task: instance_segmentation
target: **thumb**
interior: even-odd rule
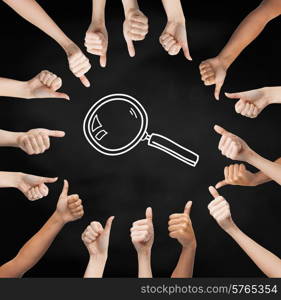
[[[243,92],[237,93],[229,93],[225,92],[225,96],[231,99],[239,99],[243,97]]]
[[[223,85],[223,82],[220,82],[216,83],[214,95],[215,95],[216,100],[219,100],[219,97],[222,85]]]
[[[65,136],[65,132],[64,131],[52,130],[48,130],[48,135],[51,137],[55,137],[60,138]]]
[[[135,50],[133,42],[131,39],[126,39],[127,46],[130,57],[134,57],[135,55]]]
[[[66,93],[54,92],[53,94],[52,92],[52,97],[55,98],[59,98],[63,99],[70,100],[69,94],[68,96]]]
[[[82,83],[85,87],[90,87],[90,83],[86,76],[84,75],[79,78]]]
[[[67,180],[64,180],[64,185],[62,190],[61,195],[67,197],[68,195],[69,188],[69,184]]]
[[[44,184],[45,183],[53,183],[57,181],[58,179],[58,177],[52,178],[47,177],[43,177]]]
[[[217,190],[212,186],[210,186],[209,189],[210,194],[214,197],[212,198],[216,198],[220,196]]]
[[[191,211],[192,203],[192,201],[188,201],[185,206],[184,211],[184,213],[188,215],[189,216]]]
[[[148,219],[152,221],[153,217],[152,208],[150,207],[149,206],[146,210],[146,219]]]
[[[188,43],[186,42],[181,45],[182,47],[183,52],[185,57],[190,61],[192,61],[192,58],[189,51]]]
[[[106,67],[107,61],[107,57],[106,52],[104,55],[100,56],[100,63],[101,67],[104,67],[102,68]]]
[[[105,231],[110,232],[112,224],[113,221],[115,217],[113,216],[112,216],[107,219],[105,227]]]
[[[217,189],[218,189],[226,185],[228,185],[228,184],[225,180],[221,180],[223,181],[218,182],[215,187]]]
[[[218,134],[223,135],[228,133],[229,132],[222,127],[218,125],[216,125],[215,124],[214,129]]]

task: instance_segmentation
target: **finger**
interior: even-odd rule
[[[224,145],[221,149],[221,153],[224,155],[227,155],[225,154],[229,151],[231,143],[232,143],[232,139],[229,137],[228,136]]]
[[[231,181],[233,181],[234,175],[234,165],[230,165],[229,168],[229,172],[228,179]]]
[[[130,32],[131,34],[135,34],[140,35],[144,37],[147,33],[147,30],[143,29],[144,28],[131,27]]]
[[[226,136],[228,135],[223,135],[220,140],[219,142],[218,149],[220,150],[224,147],[228,137]]]
[[[226,180],[228,180],[229,176],[229,167],[225,167],[224,170],[224,175]]]
[[[251,105],[247,102],[245,106],[244,105],[244,109],[241,111],[241,115],[246,116],[249,110],[250,106]]]
[[[134,45],[132,40],[128,39],[126,41],[129,55],[131,56],[129,57],[134,57],[135,55],[135,50]]]
[[[168,231],[171,232],[173,232],[178,231],[183,229],[183,224],[178,224],[176,225],[172,225],[168,227]]]
[[[245,107],[246,103],[245,101],[241,100],[239,100],[235,105],[235,110],[239,115]]]
[[[225,96],[231,99],[238,99],[242,98],[244,94],[243,92],[235,93],[229,93],[225,92]]]
[[[184,214],[182,214],[182,216],[178,218],[173,219],[169,219],[168,224],[169,226],[174,225],[181,224],[185,222],[186,222],[187,218],[188,217]]]
[[[56,93],[52,93],[52,98],[59,98],[63,99],[70,100],[70,99],[69,95],[65,93],[55,92]]]
[[[50,89],[52,82],[58,77],[54,74],[51,74],[51,77],[50,75],[47,81],[46,84]]]
[[[36,136],[36,138],[37,144],[40,149],[40,153],[43,153],[46,149],[42,136],[40,134]]]
[[[101,67],[106,67],[107,59],[106,53],[105,55],[100,56],[100,63]]]
[[[204,80],[204,84],[205,86],[209,86],[215,84],[215,77],[216,76],[212,75],[211,76],[205,79]]]
[[[131,27],[141,29],[147,33],[148,31],[148,24],[146,24],[136,21],[131,21]]]
[[[107,221],[106,220],[105,231],[110,232],[111,230],[112,223],[115,217],[114,216],[110,216],[112,217],[109,217]]]
[[[192,201],[188,201],[185,206],[184,211],[184,213],[188,215],[189,216],[191,211],[192,203]]]
[[[150,208],[149,206],[146,210],[145,216],[146,214],[146,219],[150,220],[151,222],[153,218],[153,214],[151,206]]]
[[[65,136],[65,132],[64,131],[52,130],[47,130],[47,132],[48,136],[53,137],[61,138]]]
[[[244,164],[240,164],[239,168],[239,172],[245,172],[246,170],[246,168]]]
[[[23,142],[24,146],[25,147],[28,154],[30,155],[34,154],[34,151],[28,137],[26,137]]]
[[[62,84],[62,79],[60,77],[56,77],[58,78],[55,78],[52,82],[50,86],[50,88],[54,91],[59,90],[57,89],[61,88]]]
[[[250,104],[250,107],[247,113],[247,117],[248,117],[252,118],[253,116],[253,114],[255,106],[256,105]]]
[[[30,192],[32,196],[32,200],[38,200],[36,193],[34,188],[32,188],[31,187]]]
[[[214,95],[215,95],[216,100],[220,100],[219,99],[220,92],[223,84],[223,82],[220,82],[216,83]]]
[[[210,194],[212,195],[214,199],[220,196],[217,190],[212,186],[210,186],[209,189]]]
[[[183,44],[182,47],[183,52],[185,57],[190,61],[192,61],[192,57],[191,57],[187,41],[186,43]]]
[[[49,191],[48,187],[44,184],[40,184],[39,187],[40,193],[45,197],[48,195]]]
[[[221,180],[223,181],[218,182],[215,187],[217,189],[218,189],[228,184],[225,180]]]
[[[149,225],[140,225],[142,226],[137,226],[131,227],[130,231],[132,232],[139,231],[148,231],[149,227]]]
[[[82,83],[85,87],[90,87],[90,83],[86,76],[84,75],[79,78]]]
[[[147,221],[149,220],[145,219],[141,219],[143,220],[138,220],[134,222],[133,222],[132,226],[134,227],[135,226],[147,225]]]
[[[175,44],[171,47],[170,48],[168,52],[169,55],[177,55],[180,51],[181,47],[177,44]]]
[[[218,134],[223,135],[228,133],[229,132],[220,126],[216,125],[215,124],[214,129]]]
[[[34,136],[30,136],[29,139],[32,146],[33,150],[35,153],[35,154],[39,154],[40,152],[40,147],[38,145],[36,140]]]
[[[238,178],[239,172],[239,165],[237,164],[235,164],[233,168],[233,178],[234,180]]]
[[[38,186],[36,186],[35,188],[34,186],[34,191],[37,199],[39,199],[43,198],[43,196],[40,191]]]
[[[61,195],[65,196],[66,197],[67,197],[69,189],[69,184],[67,180],[64,180],[64,184]]]
[[[58,177],[52,178],[46,177],[42,177],[43,182],[46,183],[53,183],[57,181],[58,179]]]
[[[183,214],[181,213],[175,213],[169,216],[170,221],[172,219],[182,218],[183,216]]]
[[[172,38],[173,39],[170,39],[167,43],[166,41],[163,43],[164,47],[165,50],[168,51],[169,51],[169,49],[173,46],[177,44],[177,41],[176,40]]]

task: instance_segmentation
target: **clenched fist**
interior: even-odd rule
[[[251,148],[248,146],[246,142],[237,136],[227,131],[221,127],[217,125],[215,125],[214,129],[217,133],[221,135],[221,138],[219,143],[218,148],[224,156],[225,156],[233,160],[247,161],[252,152]]]
[[[40,129],[32,129],[25,133],[20,133],[17,139],[17,146],[25,152],[30,155],[38,154],[43,153],[50,148],[50,137],[52,137],[61,138],[65,136],[65,132],[61,131],[52,130],[39,128]]]
[[[138,9],[134,9],[132,8],[125,13],[125,20],[123,24],[123,32],[125,40],[127,44],[128,51],[130,56],[133,57],[135,56],[135,50],[134,46],[133,41],[140,41],[144,39],[148,32],[148,18]]]
[[[140,253],[146,251],[150,251],[152,247],[154,239],[153,217],[152,213],[152,209],[153,208],[149,207],[146,210],[146,218],[141,220],[135,221],[132,225],[131,230],[130,228],[132,242],[137,252]]]
[[[225,167],[224,172],[225,179],[221,181],[216,184],[216,188],[218,189],[226,185],[230,185],[249,186],[255,186],[256,184],[256,177],[257,175],[247,170],[244,164],[234,164],[229,166]]]
[[[87,52],[95,55],[100,56],[100,64],[102,67],[106,67],[107,59],[108,38],[108,35],[107,30],[104,23],[102,26],[96,26],[95,24],[91,24],[89,28],[86,33],[85,40],[85,45],[87,49]]]
[[[183,213],[178,213],[170,215],[168,225],[169,236],[172,238],[177,239],[180,244],[184,247],[187,247],[191,245],[196,243],[196,240],[190,217],[190,213],[192,204],[192,201],[188,201],[186,205]]]
[[[214,199],[208,206],[209,211],[211,216],[216,220],[219,225],[223,230],[227,231],[233,228],[235,225],[233,221],[231,216],[230,207],[228,203],[225,199],[224,197],[220,196],[216,189],[210,185],[209,189],[209,193],[210,192]]]
[[[219,100],[220,92],[225,80],[227,69],[223,62],[222,61],[219,57],[213,57],[215,58],[208,59],[202,62],[199,66],[201,76],[201,80],[203,81],[206,86],[215,85],[215,90],[214,95],[216,100]]]
[[[21,173],[17,173],[16,184],[16,188],[18,188],[30,201],[34,201],[42,198],[47,196],[49,192],[49,190],[46,184],[48,183],[52,183],[56,182],[58,178],[50,178],[37,176]]]
[[[79,219],[84,215],[84,211],[82,203],[82,201],[77,194],[69,195],[68,196],[69,185],[67,180],[64,180],[64,184],[63,189],[60,196],[58,200],[56,211],[57,214],[65,224],[66,223]]]
[[[90,83],[85,74],[91,69],[91,65],[88,58],[86,57],[77,45],[73,44],[72,44],[67,48],[66,53],[68,58],[69,66],[70,69],[73,74],[78,78],[79,78],[82,83],[85,87],[90,87]]]
[[[183,22],[171,22],[169,20],[166,26],[159,39],[160,43],[165,50],[166,51],[167,51],[169,55],[177,55],[180,51],[182,49],[185,56],[188,60],[192,60],[189,50],[187,38],[186,27],[185,21]]]
[[[90,223],[90,224],[85,230],[82,235],[82,239],[89,252],[90,256],[103,255],[107,255],[108,253],[109,241],[111,228],[114,217],[113,216],[109,218],[108,219],[104,228],[103,227],[100,222],[94,221]]]
[[[47,70],[44,70],[27,82],[27,87],[28,92],[25,98],[29,99],[34,98],[62,98],[67,100],[71,100],[67,94],[63,93],[57,92],[61,87],[62,86],[62,82],[61,78]]]

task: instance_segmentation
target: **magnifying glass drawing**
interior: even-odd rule
[[[129,151],[135,147],[141,142],[146,142],[148,146],[154,147],[191,166],[195,167],[199,160],[199,155],[164,136],[154,133],[150,134],[147,132],[148,126],[148,117],[146,112],[142,105],[133,97],[123,94],[113,94],[103,98],[98,101],[91,107],[86,116],[83,123],[83,129],[85,137],[91,146],[96,150],[105,155],[112,156],[116,156],[121,155]]]

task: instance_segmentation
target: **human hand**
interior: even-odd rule
[[[188,201],[184,209],[184,213],[179,213],[173,214],[169,216],[168,228],[169,234],[170,237],[178,240],[178,241],[183,247],[187,247],[191,245],[196,245],[196,240],[190,217],[190,214],[192,205],[192,201]]]
[[[247,162],[250,156],[253,152],[246,142],[239,137],[227,131],[223,128],[215,124],[214,129],[215,131],[222,136],[219,143],[218,148],[220,150],[223,155],[233,160],[238,160]]]
[[[153,208],[149,207],[146,210],[146,218],[141,220],[135,221],[132,225],[131,230],[130,228],[132,242],[137,252],[140,253],[151,251],[154,239],[154,235],[153,220],[152,209]]]
[[[52,137],[61,138],[65,136],[65,132],[61,131],[52,130],[39,128],[40,129],[33,129],[28,131],[24,133],[20,133],[18,136],[17,141],[17,146],[25,152],[30,155],[43,153],[50,148],[50,137]]]
[[[219,99],[220,92],[225,80],[227,69],[225,65],[219,56],[203,61],[199,66],[201,77],[201,79],[204,83],[207,86],[211,85],[215,85],[215,90],[214,95],[216,100],[220,100]]]
[[[40,73],[30,80],[26,82],[27,86],[27,94],[25,98],[29,99],[34,98],[62,98],[67,100],[71,100],[67,94],[58,92],[56,91],[61,88],[62,84],[62,79],[49,71],[45,70],[40,72]]]
[[[103,227],[99,222],[94,221],[90,223],[90,224],[85,230],[82,235],[82,239],[89,252],[90,256],[105,255],[107,256],[108,252],[110,234],[111,230],[112,223],[114,219],[114,216],[110,217],[109,217],[104,228]]]
[[[159,39],[160,43],[165,50],[167,51],[169,55],[177,55],[180,51],[182,49],[184,54],[187,59],[191,61],[192,59],[190,55],[187,38],[186,27],[185,20],[182,22],[174,22],[168,21],[166,26]]]
[[[85,40],[85,45],[87,49],[87,52],[95,55],[100,56],[100,64],[102,67],[106,67],[107,59],[108,39],[108,35],[106,27],[104,23],[100,25],[95,25],[97,24],[92,23],[88,29],[86,33]]]
[[[69,185],[67,180],[64,180],[64,184],[63,189],[60,195],[58,200],[56,209],[56,213],[59,217],[63,223],[66,223],[80,219],[84,215],[84,211],[82,203],[82,201],[77,194],[69,195],[68,196]]]
[[[210,214],[216,220],[219,225],[223,230],[228,231],[235,227],[235,225],[233,221],[231,216],[230,207],[228,203],[225,199],[224,197],[220,196],[216,189],[210,185],[209,190],[209,191],[214,198],[214,200],[209,203],[208,207]]]
[[[28,200],[33,201],[40,199],[47,196],[49,192],[49,190],[46,184],[48,183],[52,183],[56,182],[58,178],[53,178],[43,177],[32,175],[21,173],[14,173],[15,177],[15,187],[21,191],[28,199]]]
[[[230,185],[249,186],[255,186],[256,184],[256,174],[253,173],[247,170],[244,164],[236,164],[225,167],[224,172],[225,179],[221,181],[216,184],[216,189],[218,189],[226,185]]]
[[[237,113],[250,118],[256,118],[262,111],[265,108],[271,103],[269,95],[266,93],[267,89],[263,88],[259,89],[257,89],[243,92],[235,93],[225,93],[226,96],[231,99],[239,99],[235,106],[235,109]]]
[[[139,9],[133,8],[128,10],[125,14],[125,20],[123,24],[123,32],[125,40],[126,41],[128,50],[130,57],[134,57],[135,55],[135,50],[134,46],[133,41],[139,41],[144,40],[144,39],[148,32],[148,19]]]
[[[68,58],[69,66],[70,69],[73,74],[78,78],[79,78],[82,83],[85,87],[90,87],[90,83],[85,74],[91,69],[91,65],[88,58],[86,57],[77,45],[73,44],[71,44],[71,45],[67,47],[66,52]]]

